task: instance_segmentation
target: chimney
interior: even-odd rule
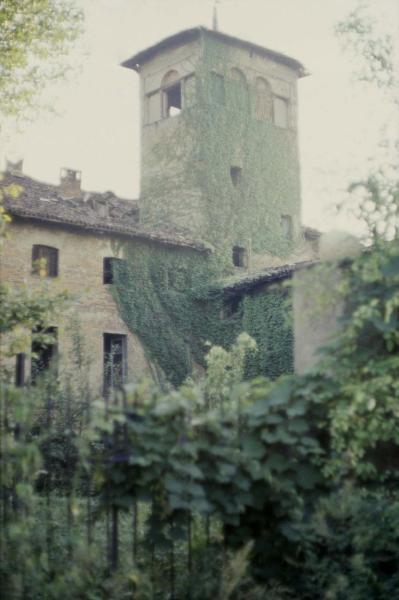
[[[6,172],[7,172],[13,175],[22,175],[23,173],[23,159],[20,159],[16,161],[12,161],[8,159],[6,161]]]
[[[81,190],[81,171],[66,168],[62,168],[60,174],[60,195],[65,198],[74,198],[80,196]]]

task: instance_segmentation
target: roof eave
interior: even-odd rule
[[[199,25],[199,27],[184,30],[166,38],[155,44],[137,53],[125,61],[121,63],[122,67],[128,68],[139,72],[142,64],[153,56],[165,49],[170,47],[177,46],[198,37],[203,33],[208,34],[223,40],[231,42],[235,44],[250,48],[265,56],[269,56],[278,62],[285,64],[298,72],[298,77],[300,78],[310,75],[301,63],[295,59],[284,54],[222,32],[209,29]]]

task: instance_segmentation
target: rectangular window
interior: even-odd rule
[[[282,215],[281,218],[281,225],[282,231],[284,238],[288,240],[292,240],[293,234],[292,219],[290,215]]]
[[[16,356],[15,382],[16,387],[23,387],[25,384],[25,367],[26,357],[25,353],[18,353]]]
[[[113,257],[103,257],[103,284],[113,284],[115,280],[115,275],[117,272],[118,264],[122,264],[122,259],[117,258]]]
[[[220,316],[222,320],[225,319],[231,318],[238,314],[240,310],[242,303],[242,297],[239,295],[234,295],[224,300],[223,307],[222,311]]]
[[[32,270],[34,274],[36,274],[47,277],[58,277],[58,250],[57,248],[41,245],[33,245],[32,250]]]
[[[274,122],[276,126],[284,128],[288,128],[289,124],[289,108],[288,101],[284,98],[275,96],[273,100],[274,118]]]
[[[118,334],[104,333],[103,338],[104,377],[104,395],[108,396],[111,390],[119,387],[126,381],[127,361],[127,342],[126,335]]]
[[[237,166],[231,166],[230,169],[230,174],[231,180],[234,186],[235,187],[236,187],[240,186],[241,182],[242,170],[242,168]]]
[[[172,117],[180,114],[182,108],[182,104],[181,81],[164,90],[164,99],[165,117]]]
[[[44,330],[34,330],[33,333],[40,337],[35,338],[32,343],[31,377],[31,381],[34,385],[40,375],[41,375],[51,367],[54,367],[54,361],[57,351],[57,328],[53,327]]]
[[[237,246],[234,246],[232,252],[233,265],[237,267],[246,267],[247,265],[247,254],[245,248]]]

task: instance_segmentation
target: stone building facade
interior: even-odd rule
[[[228,345],[243,328],[257,339],[262,355],[250,373],[276,376],[292,367],[292,333],[282,336],[282,305],[287,294],[270,287],[291,277],[297,268],[313,261],[317,255],[318,233],[301,225],[301,202],[297,128],[297,81],[307,73],[296,59],[219,32],[199,27],[176,34],[139,53],[122,64],[140,74],[141,98],[141,200],[123,200],[110,193],[101,194],[82,192],[79,172],[64,169],[59,186],[51,186],[32,180],[10,167],[1,185],[19,184],[22,190],[17,199],[7,199],[7,208],[13,218],[2,258],[0,276],[11,287],[48,285],[55,289],[65,289],[72,295],[71,308],[56,322],[58,354],[66,365],[71,346],[71,322],[78,321],[78,328],[91,357],[90,383],[97,392],[105,392],[121,380],[133,380],[159,371],[176,384],[196,366],[200,366],[207,341]],[[45,263],[44,279],[37,264]],[[117,271],[124,264],[116,286]],[[175,363],[181,365],[172,377]]]

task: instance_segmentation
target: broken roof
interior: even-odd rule
[[[119,198],[111,192],[100,193],[82,192],[75,198],[63,198],[59,186],[44,183],[21,174],[5,173],[0,185],[3,188],[13,185],[20,186],[21,190],[16,199],[10,194],[5,194],[5,209],[15,217],[43,223],[75,228],[83,231],[101,234],[109,234],[115,236],[143,240],[164,245],[190,248],[202,252],[210,251],[203,243],[190,239],[177,230],[151,230],[139,224],[139,207],[136,201]]]
[[[247,273],[238,277],[230,278],[221,282],[218,287],[213,287],[209,289],[210,293],[222,290],[227,295],[234,295],[240,293],[245,293],[261,285],[274,283],[286,279],[291,278],[294,272],[298,270],[311,267],[317,264],[318,261],[302,261],[295,263],[282,265],[275,267],[271,267],[252,273]]]
[[[139,52],[121,64],[124,67],[139,71],[141,65],[157,54],[167,49],[182,45],[199,38],[204,33],[222,41],[251,50],[263,56],[284,64],[292,68],[297,71],[299,77],[305,77],[307,73],[303,65],[297,60],[279,52],[264,47],[218,31],[209,29],[202,26],[194,27],[177,33],[164,39],[144,50]]]

